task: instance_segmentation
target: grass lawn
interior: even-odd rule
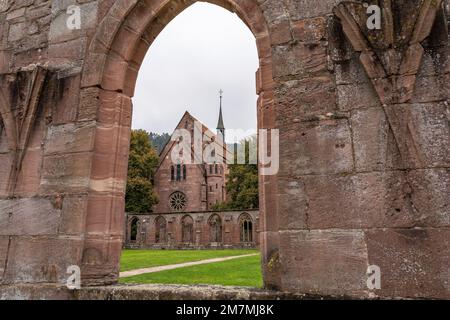
[[[260,255],[247,257],[226,261],[181,268],[153,273],[149,273],[120,279],[120,283],[142,283],[171,284],[206,284],[232,286],[262,287],[262,279],[260,259]]]
[[[152,267],[175,264],[209,259],[216,258],[249,254],[258,253],[258,250],[246,249],[241,250],[233,249],[228,250],[123,250],[122,253],[120,270],[121,272],[136,269]]]

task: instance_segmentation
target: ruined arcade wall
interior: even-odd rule
[[[406,26],[401,31],[410,42],[384,47],[379,44],[388,42],[388,27],[373,38],[365,33],[358,7],[339,8],[337,0],[232,0],[215,2],[229,9],[235,7],[251,27],[256,12],[261,12],[269,37],[259,37],[256,27],[252,29],[259,43],[266,43],[271,49],[263,55],[258,74],[258,118],[260,127],[278,128],[280,132],[280,170],[276,177],[261,177],[261,243],[265,284],[269,287],[293,292],[323,294],[343,294],[361,297],[450,297],[449,120],[449,46],[446,11],[432,9],[440,1],[393,0],[392,20]],[[67,265],[81,265],[85,285],[116,282],[123,234],[123,197],[126,175],[133,81],[127,78],[125,87],[117,86],[124,73],[137,74],[137,61],[122,61],[133,37],[155,37],[150,33],[138,34],[140,25],[150,23],[144,12],[159,10],[163,0],[132,1],[21,0],[0,2],[0,110],[2,118],[0,132],[0,284],[31,283],[65,283]],[[382,290],[368,291],[366,271],[369,265],[379,265],[382,275]],[[81,29],[71,30],[66,27],[66,8],[77,3],[82,13]],[[435,21],[431,28],[415,35],[413,27],[425,21]],[[154,23],[154,30],[160,30],[169,20],[160,19]],[[401,70],[397,68],[407,51],[411,57]],[[116,61],[113,68],[102,73],[107,59]],[[431,9],[420,20],[421,6],[431,4]],[[148,46],[136,47],[135,57],[144,55]],[[354,29],[348,11],[357,23]],[[169,1],[176,7],[178,1]]]
[[[203,249],[210,248],[214,249],[235,248],[257,248],[259,244],[259,214],[258,210],[248,210],[244,211],[212,211],[173,213],[149,214],[138,214],[126,213],[126,235],[123,247],[130,248],[177,249]],[[189,243],[183,243],[182,238],[182,218],[189,215],[193,220],[193,241]],[[248,242],[242,242],[241,237],[241,231],[240,218],[244,216],[249,216],[252,222],[252,241]],[[210,220],[214,216],[220,217],[221,225],[221,242],[212,242]],[[166,229],[164,240],[156,242],[156,224],[154,220],[164,218]],[[131,223],[134,218],[139,219],[137,237],[136,241],[131,241],[130,237],[131,229]]]

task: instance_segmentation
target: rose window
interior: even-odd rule
[[[169,199],[170,208],[175,211],[181,211],[185,209],[187,201],[185,194],[177,191],[172,194]]]

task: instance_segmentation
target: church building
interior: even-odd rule
[[[214,210],[217,205],[227,201],[226,182],[228,170],[227,158],[233,159],[233,154],[229,152],[224,141],[226,132],[222,112],[222,93],[221,91],[218,122],[215,134],[186,110],[170,139],[160,153],[160,161],[154,177],[154,187],[160,201],[153,207],[153,212],[146,215],[127,213],[126,247],[181,248],[240,247],[256,247],[259,242],[259,210],[233,211],[218,211]],[[183,138],[190,138],[190,145],[186,148],[179,148]],[[187,149],[191,150],[188,156],[181,154]],[[195,150],[195,146],[200,146],[200,150]],[[178,156],[175,160],[174,153]],[[178,134],[183,131],[183,135]]]

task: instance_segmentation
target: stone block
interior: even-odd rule
[[[273,74],[275,78],[296,75],[300,77],[304,77],[310,74],[319,74],[327,71],[327,55],[326,48],[322,42],[310,44],[298,43],[287,45],[278,46],[273,49]]]
[[[400,119],[408,130],[404,132],[409,134],[414,146],[410,151],[415,154],[419,161],[419,166],[424,167],[448,167],[450,164],[450,129],[448,120],[449,108],[448,103],[442,102],[440,103],[417,104],[397,106],[401,111],[401,115]]]
[[[448,98],[450,75],[446,74],[442,75],[438,74],[439,75],[421,76],[416,78],[416,83],[414,88],[414,92],[411,93],[412,97],[411,101],[415,103],[426,103],[442,101]],[[431,87],[434,90],[430,90]]]
[[[381,270],[381,290],[376,290],[376,294],[383,297],[428,298],[450,299],[450,250],[450,230],[445,228],[438,229],[432,228],[415,228],[413,229],[376,229],[366,231],[367,247],[369,264],[379,266]]]
[[[48,128],[45,147],[45,155],[54,154],[59,154],[92,151],[94,146],[95,132],[95,122],[84,122],[76,124],[70,123],[56,126],[52,126]]]
[[[291,31],[290,22],[289,20],[279,20],[281,21],[277,21],[270,25],[271,43],[274,45],[278,45],[286,43],[292,40],[293,39]]]
[[[12,42],[15,41],[21,40],[26,34],[26,28],[27,24],[24,22],[19,22],[21,23],[17,23],[10,25],[8,37],[8,41]]]
[[[60,43],[56,43],[50,44],[48,52],[49,58],[53,61],[59,61],[57,62],[64,61],[72,62],[75,60],[79,60],[84,57],[87,45],[87,40],[84,36],[73,40],[68,41]]]
[[[85,230],[87,203],[88,195],[66,195],[63,199],[61,210],[61,216],[60,223],[58,231],[60,235],[82,235]]]
[[[82,258],[82,273],[83,285],[88,285],[113,284],[117,282],[119,274],[119,267],[122,248],[123,243],[120,237],[113,239],[104,240],[93,237],[91,238],[88,236],[85,242]]]
[[[37,283],[41,282],[65,284],[69,275],[66,272],[68,267],[72,265],[80,265],[83,244],[83,240],[79,239],[57,238],[32,238],[20,237],[18,238],[12,238],[9,250],[8,261],[4,275],[3,283]]]
[[[328,15],[332,13],[333,7],[337,4],[337,0],[328,0],[316,1],[312,4],[310,0],[287,0],[285,7],[290,16],[292,20],[299,20],[307,18],[311,18]]]
[[[67,12],[67,8],[71,5],[76,4],[73,0],[69,1],[57,1],[53,3],[52,9],[53,19],[50,26],[49,37],[49,41],[52,43],[62,42],[75,39],[85,35],[87,30],[95,27],[97,16],[97,1],[76,5],[80,8],[81,20],[80,29],[69,29],[67,22],[70,16]]]
[[[437,75],[439,74],[442,75],[450,73],[450,46],[448,45],[442,47],[434,48],[431,50],[426,50],[423,56],[423,60],[417,75],[418,79],[428,76]]]
[[[261,215],[261,219],[260,224],[263,230],[268,231],[278,231],[278,221],[280,217],[277,213],[279,209],[279,204],[277,196],[278,192],[278,185],[276,176],[265,176],[260,179],[260,186],[262,185],[265,187],[258,190],[263,190],[264,194],[260,196],[260,210],[265,213]]]
[[[46,58],[47,48],[40,48],[38,49],[32,49],[14,54],[11,58],[12,62],[11,63],[14,67],[15,68],[19,68],[28,66],[31,64],[43,64],[46,62]]]
[[[1,283],[5,269],[6,264],[8,255],[9,244],[9,240],[10,241],[8,236],[0,236],[0,283]]]
[[[125,86],[125,79],[128,68],[130,64],[121,57],[116,54],[110,54],[106,61],[104,74],[102,84],[102,88],[111,91],[123,91]]]
[[[260,233],[260,248],[262,255],[261,264],[262,262],[262,271],[266,288],[271,289],[280,290],[282,289],[281,276],[282,271],[281,266],[279,246],[280,244],[280,237],[279,232],[264,231]]]
[[[90,190],[98,192],[103,192],[124,193],[126,185],[126,176],[123,174],[127,172],[128,164],[128,153],[115,155],[111,154],[101,154],[97,153],[93,156],[93,160],[91,177]],[[122,173],[120,177],[118,173]]]
[[[293,22],[292,32],[295,40],[302,42],[309,43],[316,43],[322,40],[325,40],[326,36],[326,32],[327,22],[325,17],[315,17],[317,18],[305,19]]]
[[[0,153],[0,163],[3,163],[0,167],[0,198],[7,197],[9,196],[8,183],[13,164],[13,155],[9,153]]]
[[[90,183],[90,178],[92,155],[89,151],[85,153],[80,153],[60,155],[45,156],[43,161],[42,176],[40,191],[45,194],[76,192],[85,192],[88,190]]]
[[[330,76],[325,76],[308,78],[308,79],[286,81],[279,85],[276,91],[275,96],[277,100],[277,108],[278,114],[277,121],[280,127],[291,124],[294,121],[298,121],[323,117],[330,113],[335,114],[337,110],[336,105],[336,92],[334,83]]]
[[[64,78],[56,80],[57,82],[56,86],[58,91],[55,103],[52,106],[52,124],[57,125],[76,122],[78,106],[79,98],[80,79],[80,75],[79,75]]]
[[[388,172],[378,172],[342,175],[307,176],[300,178],[299,185],[304,185],[304,194],[301,195],[307,199],[307,224],[309,229],[330,229],[334,228],[345,229],[358,229],[392,227],[410,227],[420,222],[421,218],[412,206],[410,199],[414,191],[410,189],[407,178],[403,171],[392,171]],[[288,219],[286,223],[293,220]]]
[[[96,193],[92,193],[89,197],[87,206],[86,227],[86,232],[97,234],[105,234],[123,237],[123,223],[125,220],[124,214],[125,210],[124,195],[113,195]]]
[[[61,212],[55,205],[51,198],[20,198],[22,199],[0,200],[0,236],[26,236],[49,235],[57,235]]]
[[[304,123],[298,123],[290,129],[280,129],[280,141],[284,141],[280,146],[280,168],[279,175],[285,177],[297,177],[308,174],[346,173],[353,171],[353,155],[350,128],[347,119],[336,119],[338,120],[315,121]]]
[[[337,85],[362,84],[367,84],[365,85],[372,86],[366,72],[363,67],[356,53],[352,55],[351,60],[344,61],[346,62],[336,63],[334,67],[335,70],[336,82]]]
[[[9,52],[2,50],[0,50],[0,74],[6,73],[9,71],[9,67],[11,59],[11,56]]]
[[[100,100],[99,96],[101,89],[94,87],[90,87],[82,89],[80,95],[80,99],[78,111],[78,121],[91,121],[97,119],[97,112],[99,108]]]
[[[305,191],[304,181],[284,178],[286,179],[278,179],[278,199],[280,208],[279,209],[279,228],[283,230],[300,229],[308,229],[308,209],[309,203],[307,194]]]
[[[354,84],[338,85],[337,88],[337,98],[338,110],[343,112],[350,111],[356,109],[363,108],[376,107],[380,107],[379,99],[376,92],[373,87],[371,83],[352,83]]]
[[[407,178],[411,189],[410,200],[418,215],[417,224],[419,226],[448,227],[450,224],[450,199],[448,191],[450,187],[450,170],[443,168],[441,169],[411,170],[407,174]]]
[[[98,160],[100,164],[94,164],[92,174],[98,178],[107,178],[111,177],[111,173],[116,171],[109,171],[102,168],[98,165],[106,165],[109,169],[116,168],[123,168],[124,162],[127,163],[129,149],[130,133],[131,129],[129,127],[113,126],[101,126],[99,125],[97,129],[95,143],[95,152],[96,160]],[[103,156],[110,156],[109,160]],[[112,145],[111,141],[117,141]]]
[[[379,171],[388,168],[394,169],[398,168],[402,168],[402,162],[395,138],[390,128],[389,123],[382,108],[378,106],[370,108],[353,110],[351,114],[351,120],[352,134],[355,157],[355,164],[357,172]]]
[[[100,123],[107,125],[119,125],[127,127],[131,127],[132,111],[132,103],[130,98],[120,93],[103,90],[100,93],[100,98],[101,104],[98,113],[98,119]]]
[[[366,273],[368,262],[367,250],[363,231],[357,230],[336,230],[288,231],[280,232],[280,257],[282,286],[284,290],[321,295],[331,295],[364,296],[366,287]]]
[[[107,57],[107,55],[103,53],[97,54],[99,53],[90,53],[84,62],[82,82],[82,87],[98,86],[101,84],[103,77],[103,72]]]

